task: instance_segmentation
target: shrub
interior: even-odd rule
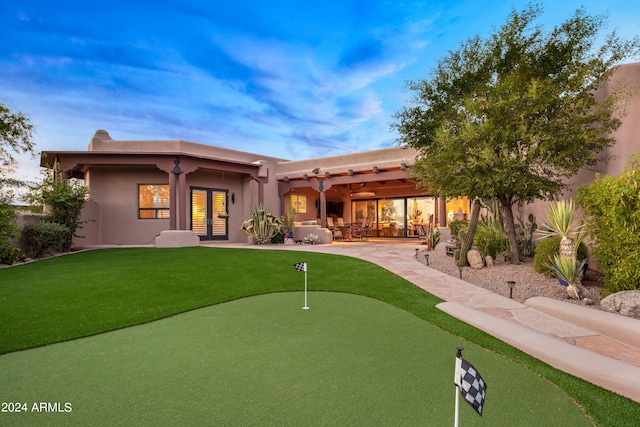
[[[459,239],[458,234],[460,230],[465,230],[468,228],[469,222],[465,220],[455,220],[450,223],[449,226],[451,233],[452,238],[456,239],[457,240]]]
[[[32,223],[26,224],[22,231],[22,239],[25,245],[25,249],[28,255],[34,258],[40,258],[51,250],[64,250],[68,241],[70,233],[69,229],[61,224],[43,221],[40,221]]]
[[[17,262],[22,261],[26,258],[25,254],[18,248],[12,244],[8,242],[0,242],[0,264],[6,264],[11,265]]]
[[[509,244],[508,237],[500,222],[494,220],[490,218],[479,222],[474,238],[474,243],[482,253],[484,256],[490,256],[495,259],[498,255],[505,254],[509,251]]]
[[[16,247],[14,241],[21,234],[17,224],[17,213],[15,209],[1,193],[0,195],[0,263],[7,264],[12,264],[25,258],[24,254]]]
[[[640,289],[640,220],[640,194],[638,190],[640,179],[640,155],[636,155],[632,160],[631,167],[617,177],[609,176],[599,177],[588,186],[578,189],[577,199],[591,218],[589,229],[589,233],[594,242],[594,253],[598,267],[603,270],[605,287],[604,294],[608,294],[626,290]]]
[[[89,193],[88,188],[84,186],[81,182],[71,178],[64,177],[60,169],[46,171],[42,182],[31,189],[30,195],[28,200],[35,204],[42,204],[48,206],[50,211],[46,221],[59,224],[65,227],[67,231],[63,244],[58,248],[66,252],[70,250],[74,237],[83,237],[76,234],[76,231],[82,227],[81,214],[83,208],[88,201]]]
[[[556,254],[559,254],[561,237],[550,237],[542,240],[536,247],[534,256],[533,267],[536,272],[544,274],[550,277],[556,277],[556,272],[551,266],[552,260]],[[588,249],[584,243],[580,243],[577,252],[577,260],[583,260],[587,259],[588,253]]]

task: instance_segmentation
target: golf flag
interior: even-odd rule
[[[305,276],[304,285],[304,303],[303,310],[308,310],[309,308],[307,304],[307,262],[305,261],[294,264],[294,267],[297,272],[304,272],[304,278]]]
[[[482,417],[487,386],[480,374],[470,363],[462,358],[462,347],[457,347],[458,351],[456,359],[454,382],[464,400]]]

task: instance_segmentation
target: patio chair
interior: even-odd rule
[[[371,216],[369,217],[365,217],[363,220],[362,235],[361,239],[367,240],[369,236],[369,234],[374,224],[374,218],[375,217]]]
[[[358,223],[354,223],[351,228],[351,233],[352,239],[357,239],[361,241],[362,241],[364,228],[366,223],[367,218],[365,217]]]

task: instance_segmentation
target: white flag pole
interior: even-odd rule
[[[305,310],[308,310],[309,308],[307,304],[307,262],[305,259],[304,264],[304,275],[305,279],[304,298],[304,307],[301,309]]]
[[[460,384],[460,374],[459,369],[460,359],[462,356],[461,351],[462,353],[463,347],[460,346],[456,346],[457,351],[454,378],[456,396],[455,397],[455,408],[454,423],[454,427],[458,427],[459,423],[459,406],[460,388],[459,390]]]
[[[456,384],[455,390],[456,394],[455,399],[455,410],[454,423],[454,427],[458,427],[459,423],[459,395],[460,395],[458,386]]]

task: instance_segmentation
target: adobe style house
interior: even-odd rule
[[[44,152],[41,165],[60,168],[64,174],[82,179],[90,189],[92,199],[83,212],[83,219],[92,220],[83,227],[82,234],[86,237],[77,243],[84,245],[119,245],[152,244],[162,230],[191,230],[202,240],[220,240],[232,242],[246,242],[248,236],[239,228],[258,204],[264,204],[266,211],[282,216],[292,203],[296,210],[295,221],[299,223],[315,221],[324,228],[331,221],[357,222],[367,215],[376,217],[370,235],[401,237],[415,235],[414,223],[437,222],[446,217],[446,209],[462,213],[469,204],[461,199],[445,203],[419,191],[407,179],[405,170],[416,156],[412,149],[392,148],[339,156],[297,161],[292,161],[179,140],[125,141],[112,139],[106,131],[98,130],[90,142],[86,152]]]
[[[463,197],[447,200],[435,198],[408,181],[406,170],[413,162],[417,152],[408,148],[392,148],[335,156],[294,161],[180,140],[113,140],[105,130],[98,130],[90,141],[87,151],[50,151],[42,153],[41,166],[58,167],[67,175],[82,179],[90,189],[92,199],[83,212],[83,218],[89,221],[80,232],[86,237],[76,242],[80,245],[130,245],[153,244],[162,231],[176,230],[203,240],[218,240],[230,242],[248,242],[248,236],[240,229],[242,222],[250,217],[251,209],[262,203],[268,212],[284,217],[290,205],[296,209],[295,220],[299,225],[314,220],[321,228],[341,220],[348,223],[362,222],[366,218],[372,222],[369,236],[392,237],[416,237],[420,225],[446,226],[452,220],[466,218],[470,201]],[[614,156],[612,160],[602,165],[600,173],[616,175],[623,171],[626,160],[631,154],[640,151],[640,93],[636,93],[628,107],[624,123],[615,133],[617,144],[602,154]],[[606,90],[619,78],[624,78],[631,86],[640,87],[640,63],[621,65]],[[533,211],[540,223],[544,213],[545,203],[535,203],[524,208],[523,215]],[[594,173],[585,171],[571,180],[574,185],[587,184],[594,179]]]

